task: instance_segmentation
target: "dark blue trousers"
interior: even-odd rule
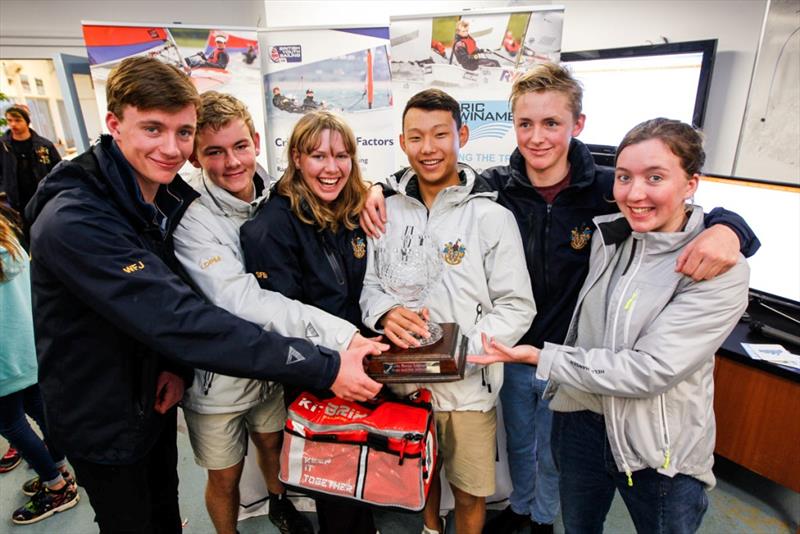
[[[552,441],[554,459],[560,475],[560,493],[563,523],[567,534],[590,534],[602,532],[604,522],[616,491],[620,493],[638,532],[650,534],[689,534],[697,531],[708,506],[708,500],[703,483],[692,477],[680,474],[673,477],[664,476],[651,468],[636,471],[633,475],[633,486],[628,486],[626,475],[617,469],[607,437],[603,416],[589,411],[567,413],[559,412],[554,413]]]

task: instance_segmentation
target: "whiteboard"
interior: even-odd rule
[[[734,165],[734,176],[760,179],[800,185],[800,17],[797,0],[771,0],[769,6],[750,89]]]
[[[768,184],[704,176],[701,180],[693,201],[707,212],[717,206],[736,212],[744,218],[760,240],[762,248],[748,261],[751,270],[750,287],[759,290],[800,302],[800,187]]]

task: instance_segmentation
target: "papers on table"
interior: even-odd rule
[[[800,355],[794,354],[789,352],[781,344],[760,344],[740,343],[744,349],[752,359],[767,361],[771,363],[782,365],[798,369],[800,369]]]

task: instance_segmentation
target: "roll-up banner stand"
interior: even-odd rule
[[[559,62],[564,11],[563,6],[554,6],[503,8],[428,15],[390,17],[392,91],[394,96],[394,121],[396,133],[400,131],[402,109],[411,96],[424,89],[435,87],[443,90],[460,102],[463,119],[470,129],[469,141],[460,151],[460,160],[479,171],[496,165],[506,165],[516,145],[511,112],[508,101],[512,83],[521,74],[539,62]],[[408,165],[404,155],[398,151],[396,163],[397,168]]]
[[[392,128],[392,106],[393,102],[388,53],[389,35],[388,27],[336,27],[267,28],[258,32],[259,46],[264,52],[261,58],[264,94],[268,131],[266,138],[270,173],[278,177],[285,171],[288,156],[285,149],[293,127],[302,115],[314,110],[327,109],[343,117],[353,130],[356,137],[359,162],[364,178],[371,181],[382,179],[394,170],[395,162],[394,152],[399,149],[397,138],[399,131]]]
[[[222,27],[179,25],[163,23],[128,23],[83,21],[83,32],[102,123],[105,132],[106,98],[106,81],[111,70],[125,58],[138,56],[153,57],[176,66],[187,74],[200,93],[211,90],[231,94],[246,104],[253,118],[257,131],[264,133],[264,116],[257,33],[255,27]],[[262,136],[261,154],[258,159],[260,164],[267,167],[267,157]]]

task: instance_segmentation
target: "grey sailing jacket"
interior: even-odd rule
[[[430,210],[413,194],[417,183],[417,176],[410,168],[399,178],[398,194],[387,198],[387,211],[391,214],[384,239],[397,239],[407,226],[414,226],[416,235],[427,231],[442,247],[445,263],[443,279],[432,291],[427,300],[431,321],[458,323],[462,334],[468,338],[467,354],[483,353],[480,334],[484,332],[509,345],[515,344],[530,326],[536,311],[518,228],[511,212],[494,201],[496,194],[466,165],[458,164],[462,183],[440,191]],[[503,381],[503,364],[497,363],[485,367],[468,364],[464,379],[454,382],[427,384],[397,384],[392,388],[405,394],[421,386],[431,389],[434,408],[441,411],[490,411],[494,406]],[[370,239],[366,274],[360,301],[364,323],[368,327],[380,332],[379,320],[387,312],[400,304],[396,298],[383,291],[376,274],[373,254],[376,243]]]
[[[266,173],[260,169],[254,178],[257,182],[259,193],[253,202],[244,202],[216,185],[201,172],[189,177],[189,183],[200,193],[200,197],[189,206],[174,233],[176,255],[189,275],[206,297],[214,304],[267,330],[287,336],[303,337],[315,344],[338,350],[345,350],[357,330],[348,322],[315,308],[287,298],[279,293],[262,289],[254,276],[245,270],[239,235],[240,226],[253,217],[257,208],[267,195]],[[198,368],[192,387],[186,391],[182,406],[201,413],[225,413],[244,410],[258,403],[267,392],[267,383],[263,381],[226,376]]]
[[[546,343],[540,355],[537,377],[551,380],[545,395],[552,398],[551,409],[558,411],[575,411],[588,408],[603,412],[608,437],[618,469],[630,477],[634,471],[650,467],[668,476],[680,473],[695,477],[711,487],[715,482],[712,470],[715,433],[713,372],[715,351],[731,332],[747,305],[749,268],[742,256],[732,269],[712,280],[696,282],[674,270],[680,250],[704,229],[702,208],[694,207],[684,231],[673,233],[633,233],[621,213],[596,217],[589,272],[580,294],[564,346]],[[615,285],[609,286],[609,272],[620,260],[624,268]],[[585,305],[589,292],[608,292],[605,298],[593,299],[594,307]],[[619,257],[623,250],[632,251],[625,257]],[[607,303],[605,310],[596,307],[603,302]]]

